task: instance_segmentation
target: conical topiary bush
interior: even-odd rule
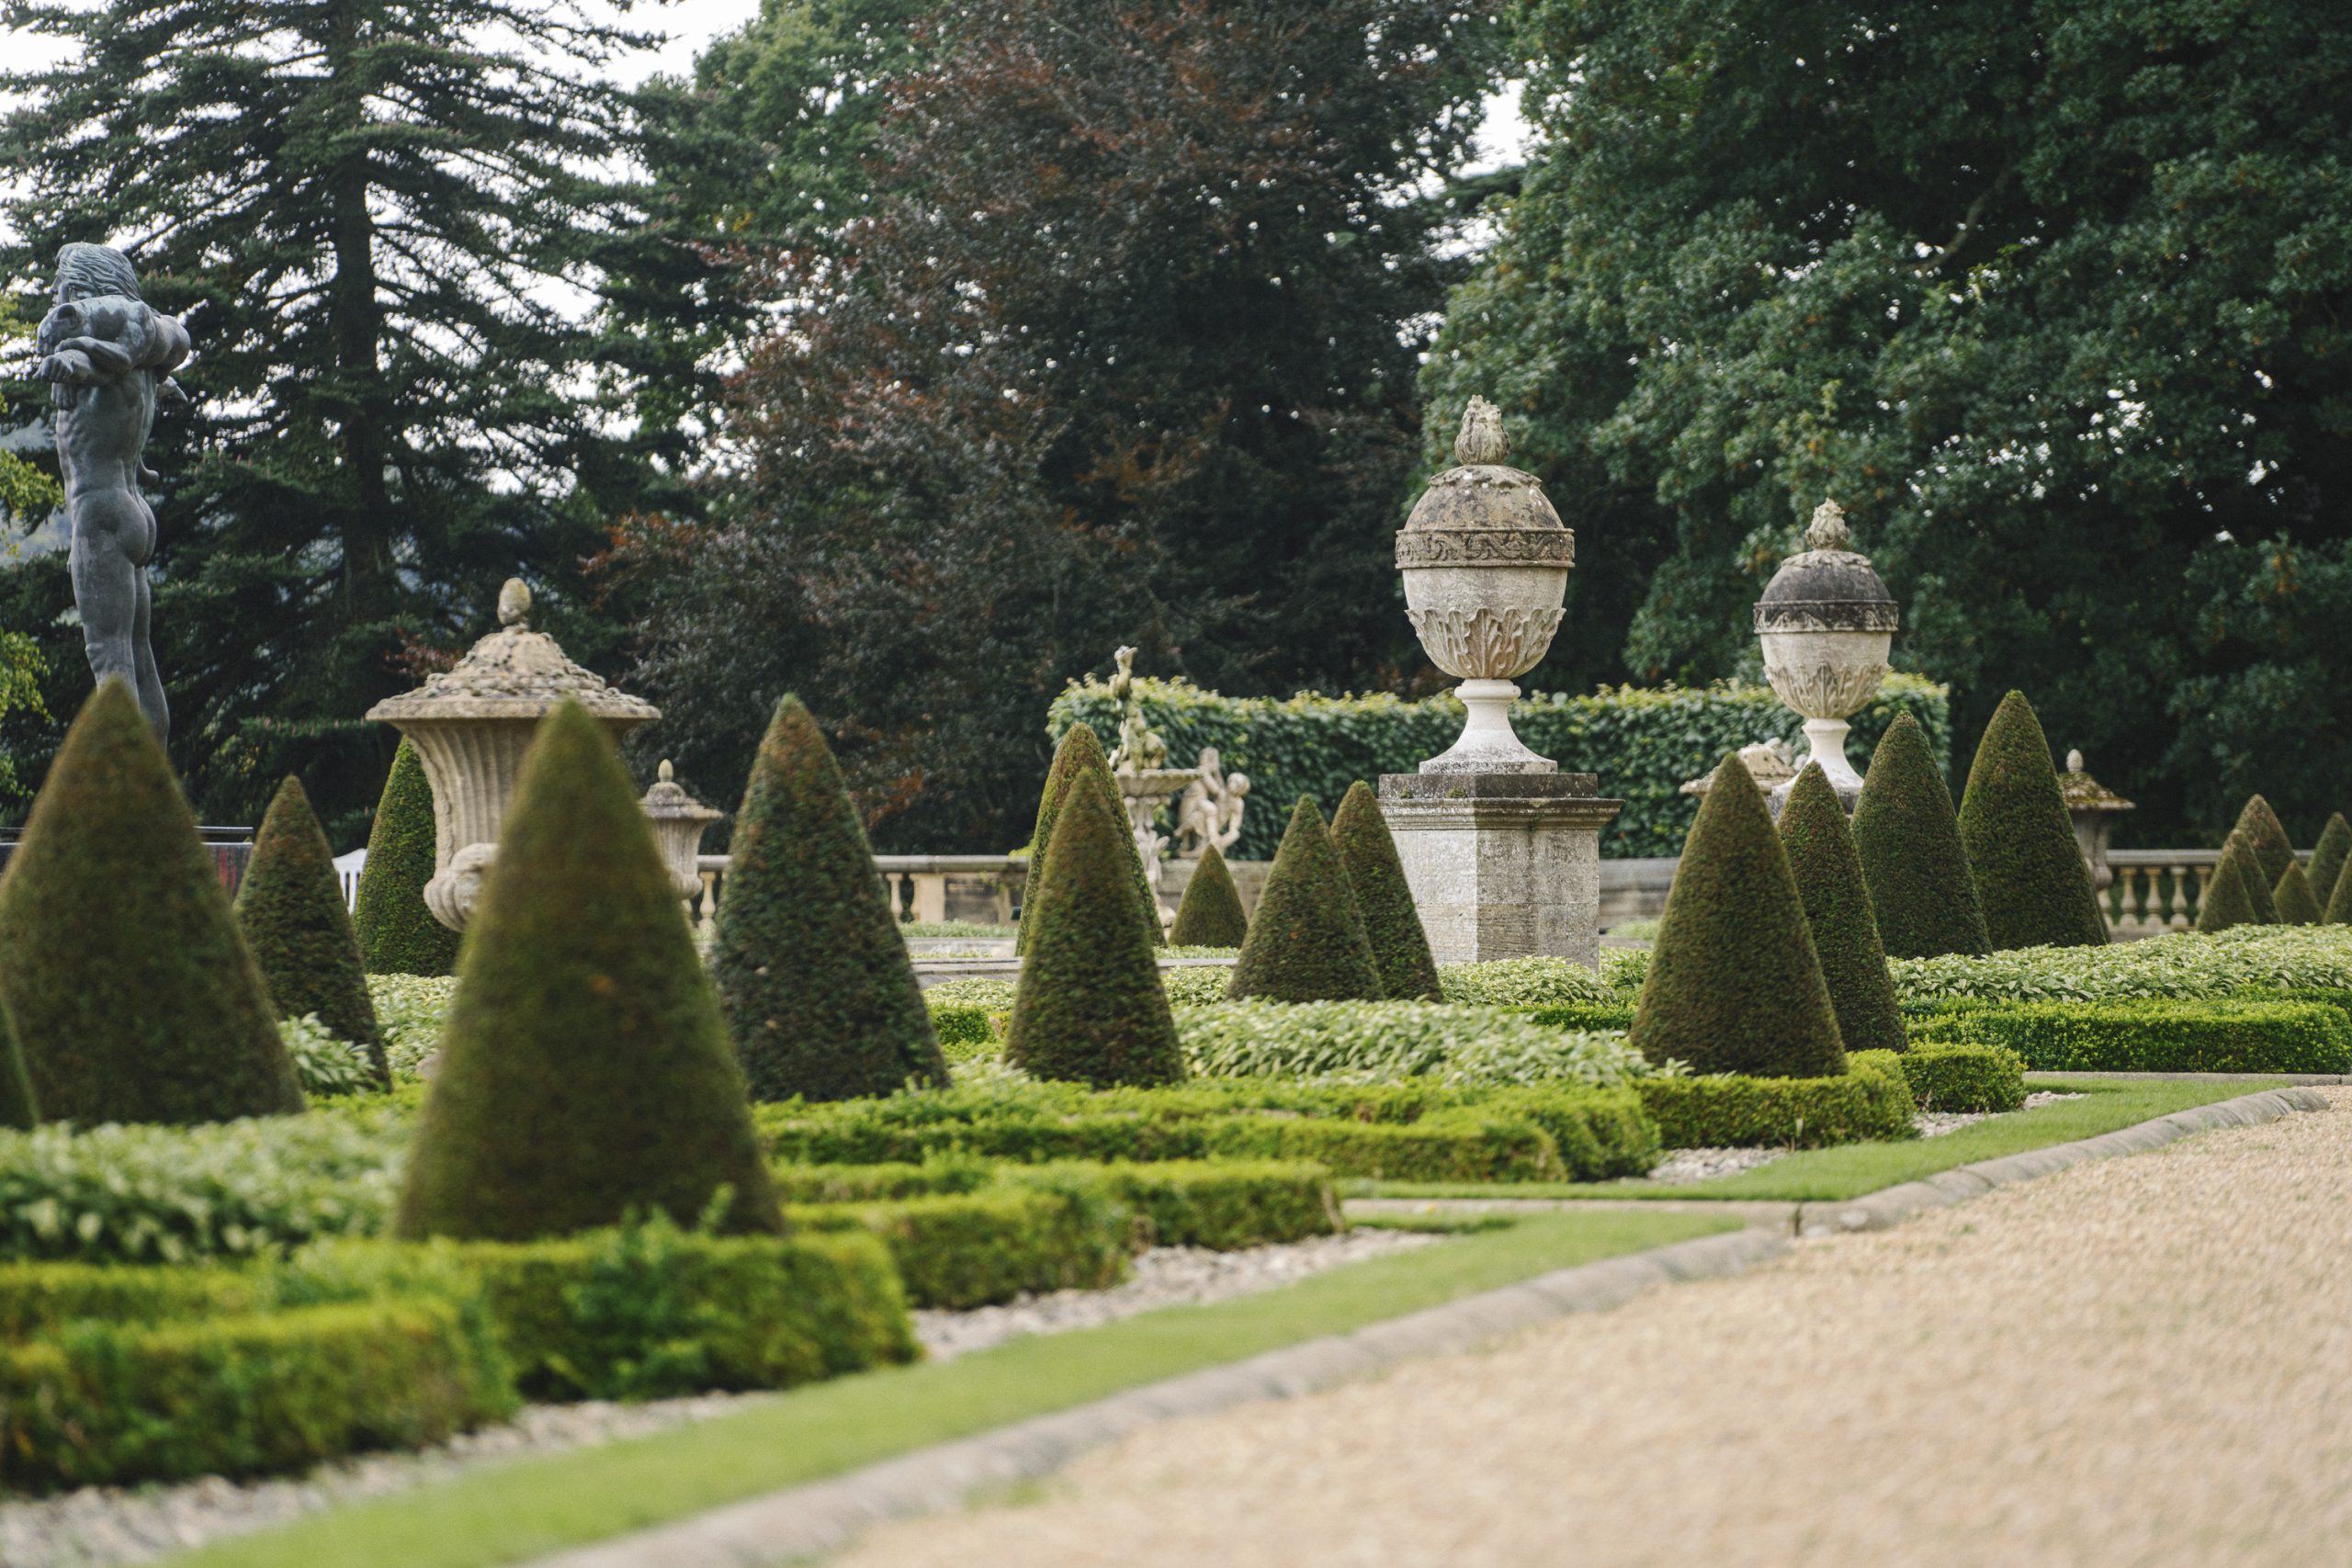
[[[690,1226],[729,1189],[722,1225],[736,1231],[782,1231],[783,1219],[715,997],[633,787],[603,726],[569,701],[543,721],[521,770],[497,852],[471,919],[435,1073],[420,1116],[394,1226],[397,1235],[521,1240],[602,1226],[658,1210]]]
[[[1117,847],[1130,830],[1100,787],[1074,787],[1065,799],[1052,835],[1044,897],[1027,907],[1023,919],[1035,921],[1031,944],[1024,958],[1004,1048],[1005,1061],[1039,1077],[1098,1086],[1165,1084],[1180,1080],[1185,1070],[1172,1017],[1159,977],[1154,946],[1134,916],[1133,889]]]
[[[2233,830],[2224,843],[2224,854],[2234,844],[2243,854],[2242,868],[2245,893],[2250,906],[2253,923],[2278,924],[2280,919],[2273,890],[2273,880],[2265,876],[2259,856],[2245,834]]]
[[[1331,822],[1330,835],[1363,919],[1385,994],[1391,999],[1443,1000],[1438,970],[1391,835],[1372,788],[1360,779],[1351,785]]]
[[[2306,874],[2300,863],[2291,862],[2273,889],[2273,900],[2281,924],[2301,925],[2320,923],[2324,911],[2315,899]]]
[[[1728,756],[1717,768],[1685,840],[1631,1025],[1629,1041],[1654,1063],[1679,1059],[1699,1073],[1737,1073],[1770,1077],[1832,1076],[1846,1070],[1838,1021],[1790,863],[1761,794],[1736,756]]]
[[[1984,917],[1947,787],[1917,722],[1903,713],[1889,725],[1874,750],[1850,827],[1885,951],[1891,959],[1989,953]]]
[[[1073,725],[1057,746],[1043,793],[1031,844],[1029,869],[1023,897],[1024,927],[1016,931],[1015,952],[1026,953],[1025,911],[1041,896],[1049,839],[1071,786],[1081,775],[1094,774],[1122,820],[1125,819],[1123,797],[1092,727],[1082,723]],[[1166,942],[1157,901],[1150,891],[1141,855],[1130,830],[1125,852],[1134,893],[1148,921],[1149,934],[1155,945]]]
[[[2337,882],[2348,857],[2352,857],[2352,824],[2339,812],[2331,815],[2316,844],[2307,874],[2315,900],[2324,908],[2332,897]]]
[[[2352,925],[2352,867],[2347,867],[2346,871],[2337,876],[2324,914],[2324,922],[2332,925]]]
[[[353,924],[367,973],[447,976],[454,970],[459,934],[439,923],[424,902],[423,888],[435,870],[435,829],[432,789],[413,746],[402,739],[376,811],[356,898]]]
[[[1382,999],[1386,992],[1356,900],[1318,808],[1308,795],[1298,798],[1262,891],[1227,993],[1233,999],[1258,998],[1283,1001]]]
[[[781,700],[756,755],[732,837],[725,897],[718,917],[712,967],[725,1018],[753,1099],[830,1100],[893,1093],[910,1083],[944,1084],[948,1073],[904,940],[899,935],[856,810],[821,730],[797,696]]]
[[[0,886],[0,995],[12,1013],[41,1114],[86,1124],[105,1122],[191,1123],[300,1111],[304,1102],[266,987],[164,752],[125,682],[109,677],[88,700],[54,760]]]
[[[2195,930],[2210,935],[2237,925],[2264,923],[2252,898],[2249,885],[2260,874],[2249,852],[2234,838],[2225,843],[2222,853],[2203,891]]]
[[[2073,829],[2044,732],[2023,694],[2012,690],[2005,696],[1983,735],[1963,795],[1957,821],[1993,948],[2105,945],[2109,938],[2086,861]]]
[[[40,1119],[26,1065],[8,1010],[4,1002],[0,1002],[0,1128],[24,1130],[35,1126]]]
[[[2283,825],[2263,795],[2256,794],[2248,798],[2232,831],[2244,840],[2254,857],[2266,888],[2274,887],[2289,865],[2295,863],[2295,854]]]
[[[329,844],[298,779],[285,778],[264,818],[235,905],[237,919],[281,1019],[313,1014],[334,1037],[366,1047],[381,1085],[390,1086],[370,993]]]
[[[1856,851],[1840,800],[1817,764],[1808,762],[1800,773],[1782,809],[1778,826],[1847,1050],[1905,1049],[1907,1039]]]
[[[1246,938],[1248,924],[1237,886],[1220,852],[1213,844],[1206,846],[1182,893],[1168,940],[1176,946],[1239,947]]]

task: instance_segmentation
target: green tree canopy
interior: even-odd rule
[[[2352,650],[2327,631],[2352,614],[2352,517],[2340,503],[2352,467],[2352,251],[2341,231],[2352,160],[2352,30],[2338,9],[2298,0],[2052,6],[2032,1],[1528,0],[1522,46],[1538,62],[1526,94],[1541,140],[1497,245],[1454,299],[1425,380],[1438,433],[1474,391],[1502,403],[1522,463],[1582,506],[1568,630],[1536,681],[1571,688],[1623,670],[1635,678],[1720,676],[1751,658],[1747,608],[1818,499],[1837,496],[1904,610],[1896,660],[1954,684],[1956,728],[1982,727],[2007,688],[2030,686],[2053,739],[2095,750],[2142,805],[2131,829],[2145,840],[2218,827],[2256,782],[2297,818],[2329,808],[2352,765],[2352,731],[2311,718],[2341,706]]]

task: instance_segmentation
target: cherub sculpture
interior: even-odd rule
[[[1187,786],[1177,807],[1177,853],[1184,858],[1197,858],[1212,844],[1223,854],[1230,850],[1240,835],[1245,807],[1251,782],[1245,773],[1224,773],[1220,755],[1216,748],[1204,748],[1199,754],[1198,768],[1201,776]]]
[[[180,321],[146,306],[129,259],[111,247],[72,243],[58,254],[54,306],[40,325],[37,343],[42,357],[35,376],[52,387],[52,420],[71,529],[70,567],[90,666],[96,678],[119,676],[132,683],[142,711],[160,739],[169,739],[169,709],[151,646],[151,591],[145,571],[156,547],[156,519],[139,486],[158,478],[141,463],[159,399],[185,404],[187,398],[168,373],[188,358],[190,340]]]

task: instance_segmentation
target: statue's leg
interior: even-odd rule
[[[88,660],[97,681],[117,675],[130,682],[151,724],[163,735],[167,723],[151,653],[141,665],[148,618],[148,596],[144,572],[137,563],[152,530],[142,500],[125,490],[85,491],[71,498],[69,511],[73,529],[70,565]],[[148,682],[153,682],[154,705],[148,702]]]
[[[132,635],[138,694],[141,710],[161,740],[167,744],[170,738],[170,716],[168,704],[151,642],[152,591],[147,570],[143,565],[132,567],[135,592],[135,604]]]

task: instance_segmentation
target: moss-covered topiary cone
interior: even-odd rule
[[[732,1192],[721,1223],[729,1230],[779,1232],[784,1224],[717,1002],[632,785],[603,726],[569,701],[542,722],[517,781],[497,852],[472,917],[435,1077],[420,1116],[394,1228],[399,1235],[522,1240],[616,1224],[631,1213],[664,1212],[683,1224],[695,1224],[722,1185]]]
[[[256,836],[254,850],[235,903],[236,918],[282,1019],[313,1014],[335,1038],[366,1046],[382,1088],[390,1085],[365,973],[331,850],[300,782],[290,775],[281,783]]]
[[[1283,1001],[1383,999],[1386,991],[1355,897],[1316,802],[1303,795],[1297,801],[1262,891],[1227,990],[1231,999],[1257,998]]]
[[[2001,702],[1983,736],[1965,787],[1957,822],[1973,876],[1990,941],[1996,950],[2037,946],[2104,946],[2109,939],[2087,865],[2073,829],[2044,732],[2023,694],[2011,690]]]
[[[831,1100],[893,1093],[910,1082],[944,1085],[949,1074],[904,941],[896,925],[854,805],[819,726],[797,696],[781,700],[756,755],[732,837],[725,901],[719,909],[712,965],[726,1021],[753,1099]]]
[[[1023,918],[1034,921],[1032,942],[1025,955],[1003,1053],[1007,1063],[1041,1077],[1098,1086],[1165,1084],[1180,1080],[1185,1069],[1170,1010],[1159,976],[1155,947],[1134,917],[1133,891],[1116,844],[1132,834],[1098,784],[1069,792],[1053,831],[1044,897],[1029,905]]]
[[[35,1126],[40,1119],[19,1042],[6,1006],[0,1002],[0,1128],[24,1130]]]
[[[2296,863],[2292,845],[2279,819],[2263,795],[2256,794],[2248,798],[2232,831],[2245,840],[2255,858],[2266,888],[2274,887],[2289,865]]]
[[[1092,727],[1080,723],[1072,726],[1057,749],[1041,799],[1032,840],[1029,870],[1023,895],[1023,926],[1016,931],[1015,953],[1025,953],[1028,935],[1024,913],[1040,897],[1046,868],[1046,852],[1053,829],[1073,783],[1085,773],[1096,776],[1120,818],[1125,820],[1123,796]],[[1166,942],[1156,899],[1150,892],[1139,849],[1130,831],[1125,852],[1134,892],[1147,919],[1149,935],[1155,945]]]
[[[1808,762],[1795,782],[1779,819],[1779,831],[1806,917],[1846,1050],[1905,1049],[1906,1036],[1860,866],[1842,806],[1818,764]]]
[[[1889,726],[1873,751],[1850,827],[1885,951],[1891,959],[1984,953],[1991,950],[1981,906],[1947,787],[1917,722],[1902,713]]]
[[[1246,939],[1248,923],[1238,890],[1220,852],[1213,845],[1207,845],[1186,885],[1169,934],[1170,943],[1179,946],[1239,947]]]
[[[2324,922],[2332,925],[2352,925],[2352,866],[2347,866],[2346,871],[2337,876],[2324,914]]]
[[[2250,884],[2260,874],[2249,852],[2234,837],[2227,842],[2201,897],[2196,929],[2199,933],[2213,934],[2237,925],[2264,923],[2250,894]]]
[[[2315,900],[2324,908],[2331,899],[2347,858],[2352,858],[2352,824],[2339,812],[2331,815],[2317,841],[2307,874]]]
[[[88,1124],[105,1122],[191,1123],[300,1111],[304,1101],[277,1027],[277,1015],[166,757],[126,683],[108,678],[88,700],[56,756],[0,886],[0,995],[13,1014],[36,1100],[46,1117]]]
[[[376,812],[356,898],[353,924],[367,973],[447,976],[453,971],[458,948],[458,933],[440,924],[424,902],[423,888],[435,870],[435,829],[432,791],[419,757],[409,741],[401,740]]]
[[[1391,835],[1372,788],[1361,779],[1351,785],[1331,822],[1330,836],[1363,922],[1385,994],[1391,999],[1444,1000],[1438,970]]]
[[[2281,922],[2273,890],[2273,881],[2264,874],[2259,856],[2245,834],[2233,830],[2224,843],[2224,854],[2233,845],[2241,851],[2245,889],[2251,910],[2251,923],[2274,925]]]
[[[1631,1026],[1629,1041],[1655,1063],[1678,1058],[1701,1074],[1730,1072],[1770,1077],[1827,1077],[1846,1070],[1838,1021],[1791,866],[1762,795],[1736,755],[1720,763],[1686,838]]]
[[[2317,924],[2321,922],[2324,911],[2314,897],[2306,874],[2300,863],[2291,863],[2273,888],[2273,897],[2280,923],[2293,925]]]

